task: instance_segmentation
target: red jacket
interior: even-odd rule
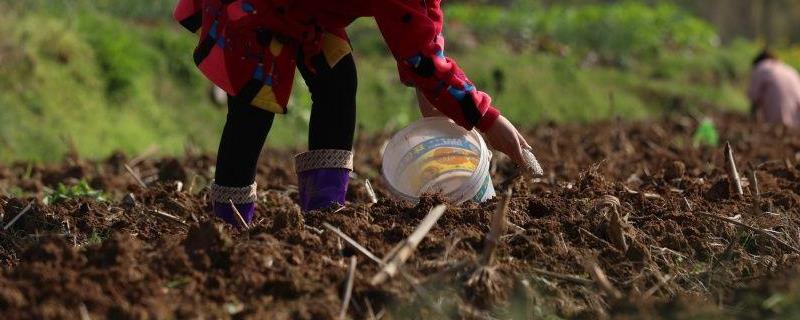
[[[253,105],[278,113],[285,113],[293,81],[296,57],[301,56],[307,60],[322,54],[330,68],[351,51],[345,29],[357,17],[374,17],[384,38],[397,62],[401,80],[407,85],[419,88],[435,107],[467,130],[476,127],[485,132],[500,115],[487,94],[477,90],[453,59],[444,56],[443,16],[439,0],[179,0],[173,17],[192,32],[200,31],[200,42],[194,54],[196,64],[211,81],[232,95],[252,101]]]

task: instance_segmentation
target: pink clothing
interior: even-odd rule
[[[758,110],[759,117],[764,121],[770,123],[783,124],[789,126],[800,126],[800,76],[794,68],[774,59],[769,59],[758,64],[751,76],[751,82],[748,91],[748,96],[750,100]]]

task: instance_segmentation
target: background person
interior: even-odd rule
[[[752,106],[751,112],[755,118],[768,123],[781,124],[793,127],[800,124],[800,76],[794,68],[782,62],[769,50],[764,50],[753,60],[753,70],[748,91],[748,96]]]

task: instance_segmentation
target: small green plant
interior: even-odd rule
[[[719,135],[715,126],[714,122],[710,119],[702,120],[695,133],[693,137],[693,143],[695,147],[701,146],[702,145],[715,147],[719,145]]]
[[[43,202],[47,205],[51,205],[59,203],[69,199],[84,198],[93,199],[97,201],[106,201],[107,197],[102,191],[92,189],[86,181],[82,181],[76,185],[69,186],[59,183],[58,187],[50,192],[44,197]]]
[[[187,277],[181,277],[167,283],[164,287],[171,289],[178,289],[183,287],[191,283],[191,279]]]
[[[25,193],[20,187],[16,186],[12,186],[7,189],[8,190],[3,190],[1,193],[7,196],[16,198],[20,198],[24,197]]]
[[[88,239],[87,238],[86,244],[91,246],[94,245],[99,245],[103,242],[103,238],[98,232],[94,231],[93,231]]]

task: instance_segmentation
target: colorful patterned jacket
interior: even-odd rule
[[[407,85],[416,87],[443,113],[467,129],[477,128],[485,132],[499,116],[498,110],[492,106],[490,96],[476,88],[452,59],[444,55],[443,16],[439,0],[180,0],[174,12],[175,19],[192,32],[199,32],[200,42],[194,53],[195,62],[206,77],[233,96],[251,101],[252,105],[277,113],[285,113],[292,86],[297,58],[303,59],[313,70],[332,67],[351,51],[345,28],[358,17],[374,17],[385,40],[397,63],[401,80]]]

